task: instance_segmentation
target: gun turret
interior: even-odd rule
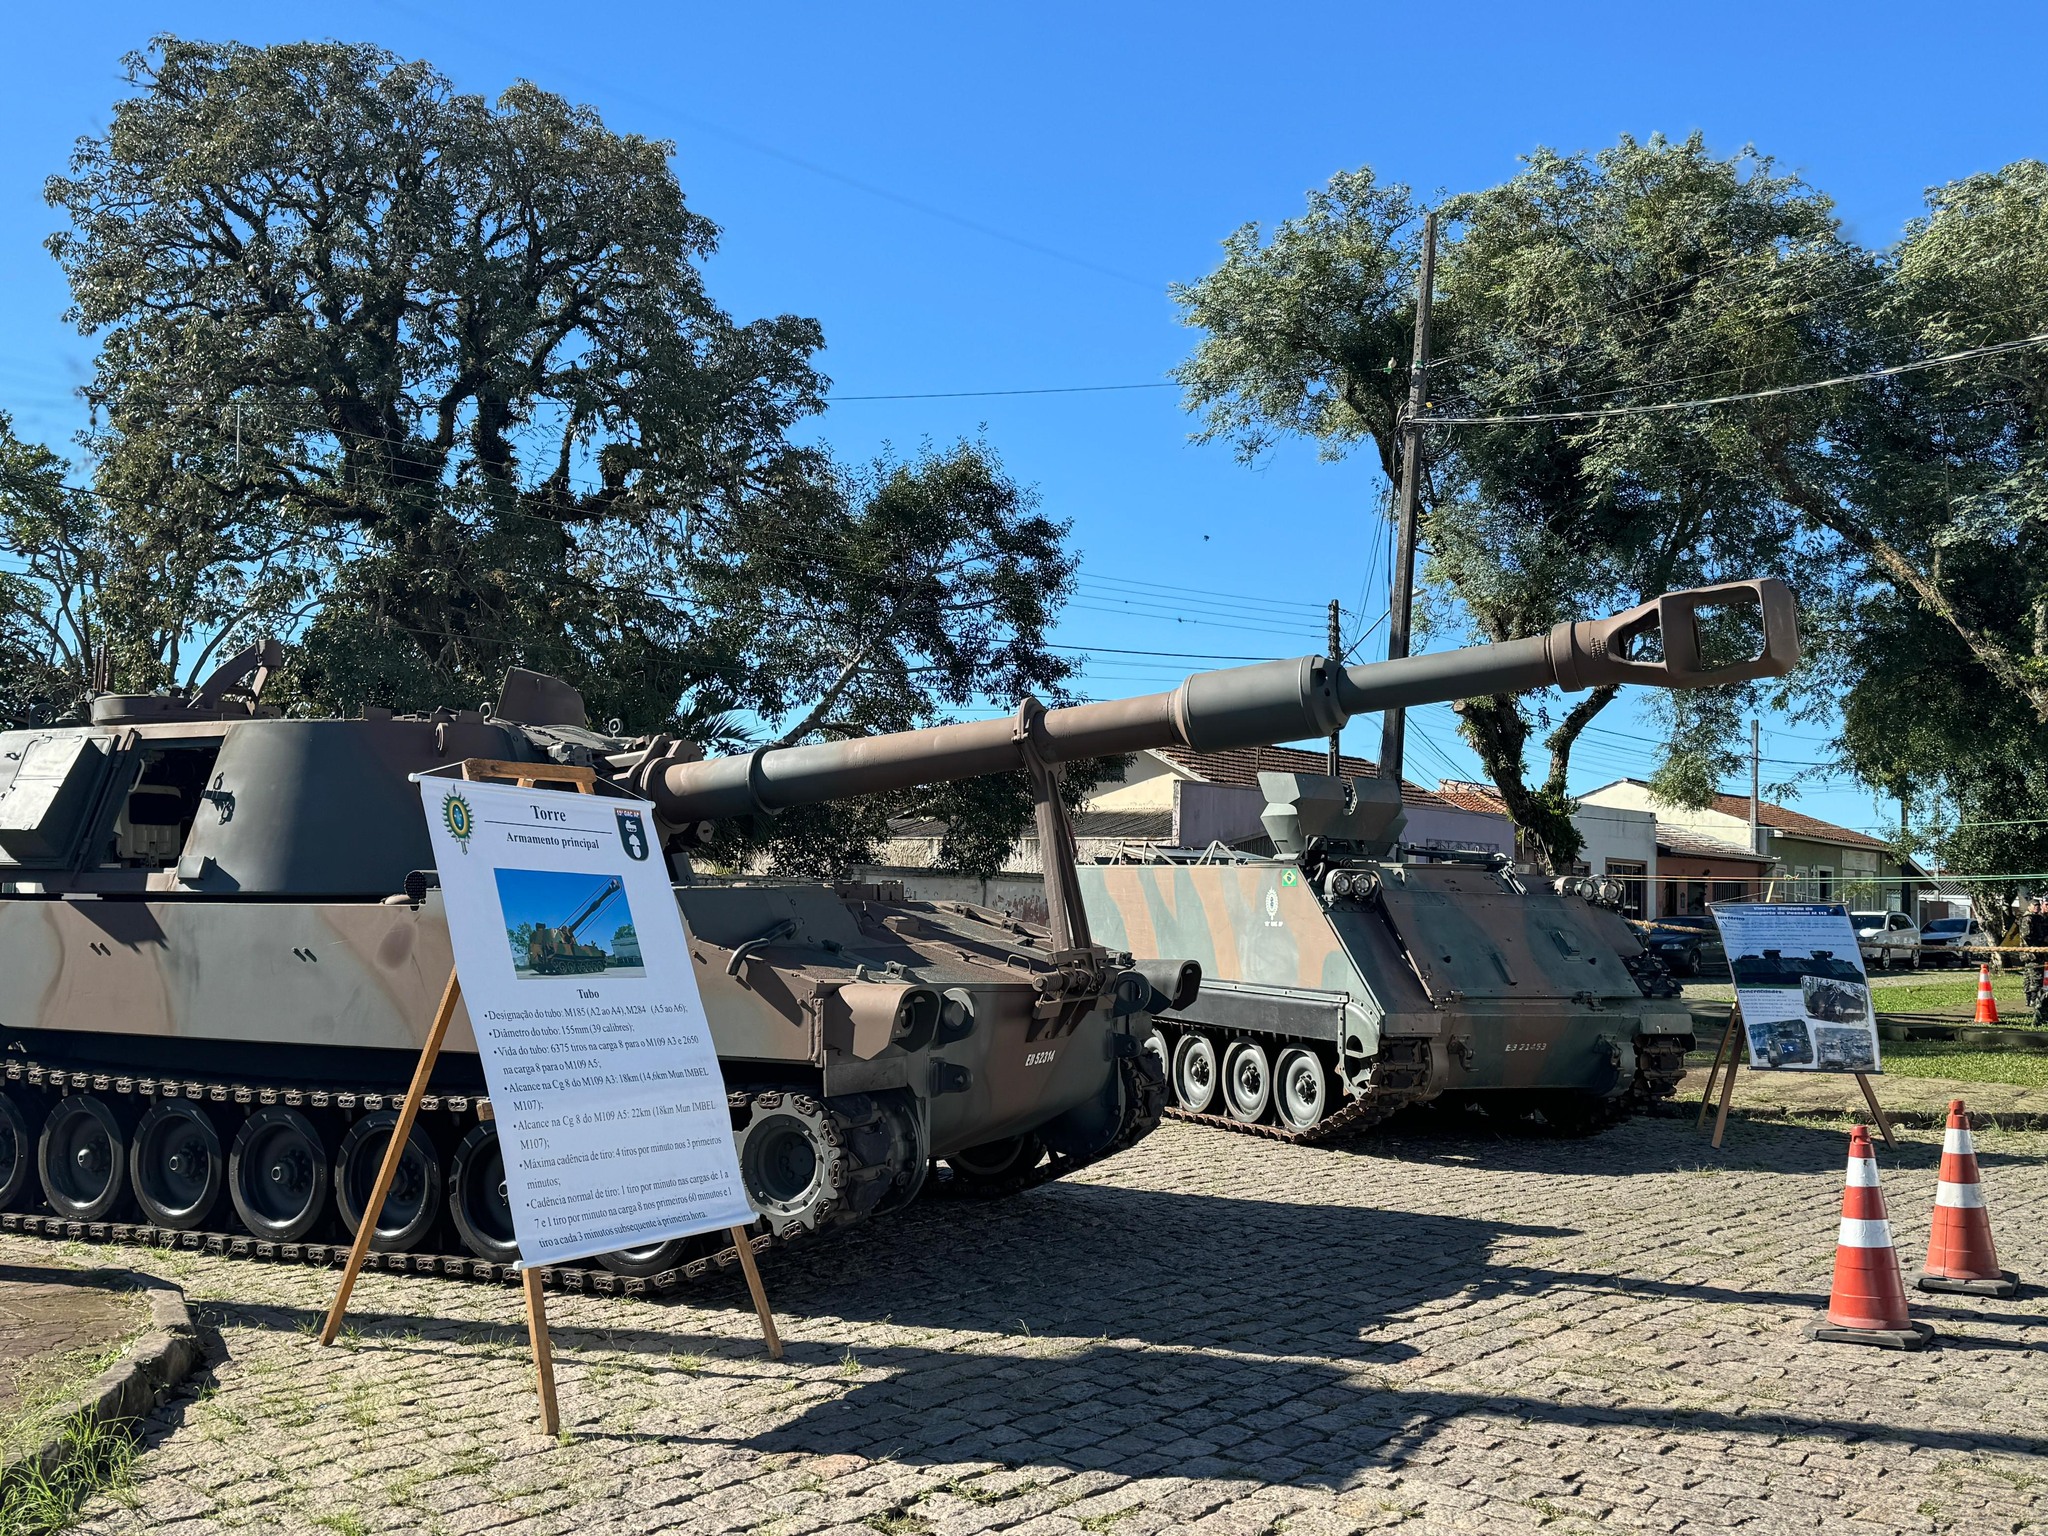
[[[1541,636],[1347,668],[1320,655],[1196,674],[1168,693],[1048,710],[1028,699],[1015,716],[835,742],[759,749],[747,755],[701,760],[651,754],[633,765],[629,777],[669,824],[679,827],[934,782],[957,780],[1085,758],[1172,746],[1207,751],[1327,736],[1359,713],[1554,685],[1569,691],[1625,682],[1672,689],[1708,687],[1786,674],[1799,659],[1796,606],[1784,583],[1766,578],[1668,594],[1609,618],[1559,624]],[[1708,661],[1701,620],[1708,612],[1753,609],[1754,653],[1717,663]]]

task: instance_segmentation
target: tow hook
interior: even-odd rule
[[[1448,1049],[1466,1071],[1475,1070],[1475,1055],[1469,1040],[1464,1037],[1453,1037],[1449,1043]]]

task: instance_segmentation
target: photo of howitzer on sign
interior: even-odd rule
[[[604,974],[622,978],[645,976],[639,943],[622,880],[615,876],[556,871],[502,868],[494,872],[515,976],[523,981]]]

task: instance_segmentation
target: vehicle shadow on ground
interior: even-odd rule
[[[1540,1128],[1497,1121],[1478,1111],[1437,1111],[1426,1107],[1406,1112],[1381,1129],[1332,1143],[1334,1149],[1417,1162],[1451,1162],[1512,1172],[1597,1172],[1603,1176],[1686,1173],[1709,1167],[1793,1174],[1844,1170],[1849,1136],[1838,1127],[1793,1120],[1750,1118],[1735,1111],[1720,1150],[1712,1147],[1708,1130],[1674,1137],[1637,1119],[1584,1138],[1561,1138]],[[1881,1170],[1936,1170],[1942,1147],[1936,1133],[1901,1134],[1895,1147],[1888,1148],[1873,1134]],[[2048,1159],[2039,1154],[2005,1152],[1978,1145],[1979,1167],[2039,1166]],[[1683,1129],[1691,1131],[1692,1110],[1683,1115]]]
[[[1057,1183],[1003,1202],[931,1199],[837,1241],[776,1251],[762,1266],[777,1315],[817,1323],[885,1321],[902,1328],[988,1335],[1123,1340],[1160,1347],[1385,1362],[1415,1353],[1413,1345],[1374,1337],[1389,1323],[1450,1299],[1464,1306],[1498,1297],[1667,1297],[1687,1303],[1814,1305],[1814,1295],[1551,1268],[1526,1247],[1578,1237],[1574,1229],[1490,1219]],[[438,1351],[450,1341],[523,1345],[516,1290],[507,1287],[502,1324],[381,1310],[360,1292],[343,1340],[382,1348]],[[719,1349],[731,1339],[659,1323],[660,1311],[649,1309],[647,1326],[576,1327],[564,1305],[554,1333],[565,1345],[658,1354]],[[301,1334],[311,1349],[322,1314],[308,1307],[213,1302],[206,1309],[219,1322]],[[725,1272],[676,1293],[681,1304],[751,1312],[739,1275]]]
[[[787,1422],[735,1442],[761,1454],[849,1455],[923,1466],[1025,1465],[1110,1470],[1124,1477],[1239,1477],[1252,1482],[1341,1486],[1369,1467],[1400,1467],[1444,1431],[1472,1418],[1568,1428],[1606,1443],[1609,1455],[1654,1457],[1670,1433],[1777,1441],[1801,1438],[1884,1444],[1970,1456],[2039,1457],[2048,1453],[2048,1437],[1971,1428],[1956,1431],[1819,1412],[1776,1412],[1748,1403],[1722,1409],[1573,1402],[1519,1392],[1443,1389],[1316,1362],[1147,1350],[1098,1343],[1023,1358],[902,1347],[860,1352],[862,1379],[827,1401],[813,1400]],[[717,1434],[588,1431],[599,1442],[735,1443]]]

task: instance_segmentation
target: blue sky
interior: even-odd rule
[[[709,274],[714,296],[741,317],[790,310],[822,319],[836,403],[816,431],[848,458],[981,433],[1073,528],[1085,568],[1057,639],[1093,654],[1084,683],[1096,697],[1167,687],[1206,659],[1319,651],[1331,597],[1368,624],[1385,610],[1386,542],[1379,477],[1361,460],[1326,466],[1298,446],[1247,469],[1223,449],[1193,447],[1173,389],[955,399],[856,400],[848,397],[1156,383],[1190,346],[1165,286],[1202,275],[1235,224],[1286,217],[1337,168],[1366,163],[1429,194],[1498,181],[1530,147],[1598,148],[1622,134],[1703,132],[1720,151],[1753,143],[1834,196],[1857,237],[1881,244],[1919,210],[1925,186],[2045,151],[2040,108],[2048,10],[2012,3],[1949,8],[1785,4],[1250,8],[1213,4],[984,7],[433,5],[366,0],[340,5],[105,3],[11,12],[0,79],[0,399],[22,430],[61,445],[83,418],[67,392],[87,374],[91,347],[60,321],[66,293],[40,242],[55,224],[39,190],[77,135],[100,128],[119,89],[117,55],[157,31],[259,42],[306,36],[362,37],[434,62],[466,89],[494,92],[519,75],[596,106],[612,126],[675,140],[685,191],[727,233]],[[1631,709],[1617,705],[1576,754],[1575,789],[1650,767]],[[1410,776],[1480,776],[1444,708],[1412,716]],[[1782,778],[1825,755],[1828,724],[1766,722],[1766,778]],[[1897,806],[1840,784],[1808,787],[1801,808],[1856,827],[1895,826]],[[1346,750],[1375,754],[1376,721],[1348,729]]]

